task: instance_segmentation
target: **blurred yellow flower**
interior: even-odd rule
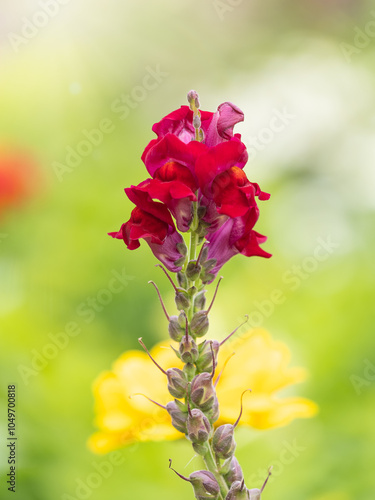
[[[295,418],[304,418],[313,416],[317,410],[316,404],[304,398],[292,397],[281,398],[276,396],[277,392],[289,385],[303,381],[307,375],[303,368],[289,367],[291,353],[285,344],[273,340],[268,332],[262,329],[256,329],[247,332],[234,342],[224,344],[220,350],[217,371],[219,373],[228,357],[235,351],[235,356],[228,362],[217,386],[217,392],[220,405],[220,418],[216,425],[234,422],[238,416],[240,397],[244,389],[251,388],[253,393],[244,399],[244,409],[240,424],[247,425],[257,429],[266,429],[286,425]],[[167,381],[165,375],[157,369],[144,352],[138,351],[127,351],[115,362],[111,371],[105,372],[98,377],[93,386],[96,415],[95,424],[100,430],[90,437],[88,445],[93,452],[102,453],[139,441],[153,441],[177,439],[182,435],[171,426],[169,414],[163,409],[138,396],[130,397],[140,392],[164,405],[173,399],[167,389]],[[156,345],[151,351],[152,356],[165,369],[183,366],[169,346],[169,342],[163,342]]]

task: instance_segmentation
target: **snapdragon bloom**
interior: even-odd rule
[[[231,103],[227,102],[220,105],[216,113],[200,111],[200,124],[201,140],[196,140],[193,111],[186,105],[174,111],[152,127],[158,138],[150,141],[143,154],[142,158],[150,177],[138,185],[125,189],[127,196],[136,206],[132,213],[129,221],[122,225],[120,231],[110,233],[114,238],[122,239],[130,250],[140,247],[139,239],[143,238],[149,245],[155,256],[172,272],[180,272],[187,252],[181,233],[193,232],[206,241],[207,250],[206,259],[212,262],[211,269],[203,280],[208,283],[212,281],[223,264],[235,255],[271,257],[260,245],[267,239],[253,229],[259,217],[258,200],[269,200],[269,195],[261,191],[259,185],[249,181],[243,169],[246,164],[248,157],[245,145],[241,141],[241,135],[232,133],[235,124],[245,119],[242,111]]]

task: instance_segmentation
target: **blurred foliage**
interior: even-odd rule
[[[175,467],[183,473],[200,466],[186,442],[141,444],[123,451],[123,463],[99,483],[90,477],[108,456],[92,456],[85,446],[93,427],[91,383],[124,350],[137,347],[137,338],[142,335],[149,346],[166,337],[166,325],[153,290],[146,281],[156,280],[171,311],[173,295],[145,244],[134,253],[105,235],[127,219],[131,206],[122,189],[143,180],[145,171],[139,156],[152,135],[151,124],[182,104],[190,87],[199,90],[203,109],[214,111],[219,103],[229,99],[245,111],[246,121],[239,128],[248,145],[270,124],[275,111],[286,109],[295,117],[263,147],[245,169],[249,177],[273,195],[270,202],[262,204],[259,231],[269,236],[268,248],[275,256],[269,261],[236,257],[224,269],[225,279],[214,308],[212,333],[222,336],[236,326],[243,315],[259,309],[275,288],[282,290],[286,300],[264,316],[263,326],[291,347],[295,364],[307,366],[312,378],[297,393],[317,401],[322,411],[315,419],[265,433],[239,429],[238,456],[252,487],[262,484],[267,467],[274,463],[275,471],[264,498],[297,498],[301,500],[372,500],[375,488],[374,475],[369,474],[369,466],[374,460],[374,373],[366,369],[366,360],[374,364],[374,201],[373,190],[375,150],[374,66],[375,42],[372,32],[372,2],[355,0],[206,2],[77,0],[58,6],[56,15],[14,51],[9,34],[22,35],[26,19],[32,20],[41,9],[40,2],[2,0],[0,28],[0,145],[28,151],[38,161],[43,179],[38,196],[24,206],[10,209],[0,222],[1,436],[5,436],[5,401],[7,384],[17,383],[18,487],[15,497],[24,500],[76,499],[79,481],[96,483],[85,496],[93,500],[135,498],[191,499],[192,489],[168,471],[168,457],[174,457]],[[68,147],[75,148],[104,119],[111,120],[114,130],[59,181],[53,169],[54,162],[64,163]],[[32,368],[32,360],[72,321],[82,330],[45,365],[26,378],[20,366]],[[124,271],[129,283],[97,311],[89,303],[90,299],[104,298],[114,271]],[[337,245],[327,259],[315,265],[312,259],[320,238],[331,238]],[[159,69],[166,74],[154,89],[136,93],[149,69]],[[141,96],[123,120],[114,102],[124,94]],[[4,438],[0,448],[0,477],[8,473]],[[345,55],[344,42],[356,48],[349,60]],[[294,266],[309,267],[291,284],[290,277],[300,272]],[[295,443],[299,446],[294,455],[284,451]],[[8,495],[2,479],[0,497]],[[217,7],[226,4],[224,13]]]

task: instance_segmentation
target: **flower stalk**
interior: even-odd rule
[[[171,114],[153,127],[158,137],[147,146],[142,158],[151,177],[138,185],[125,189],[126,194],[135,205],[129,221],[122,225],[120,231],[110,234],[113,238],[122,239],[130,250],[139,248],[141,238],[146,241],[174,289],[177,314],[170,317],[165,307],[157,285],[151,280],[169,325],[168,329],[171,340],[178,344],[172,349],[184,367],[164,369],[155,359],[140,338],[140,343],[148,356],[162,375],[166,376],[169,394],[175,399],[164,405],[155,403],[170,414],[172,424],[176,430],[184,434],[191,443],[195,453],[201,456],[207,470],[196,471],[187,478],[175,471],[182,479],[191,483],[196,499],[236,500],[250,497],[250,492],[245,485],[241,468],[235,457],[234,432],[243,412],[242,396],[240,415],[235,423],[216,426],[220,411],[216,387],[222,373],[214,380],[218,357],[223,343],[235,333],[237,328],[223,341],[205,339],[209,329],[209,315],[216,298],[222,277],[218,279],[210,305],[206,308],[206,286],[214,282],[222,266],[235,255],[271,257],[260,246],[267,239],[253,229],[260,215],[256,200],[267,200],[269,195],[261,191],[258,185],[249,181],[242,170],[248,159],[246,149],[239,135],[233,133],[233,126],[243,119],[243,113],[231,103],[222,103],[216,113],[201,112],[198,93],[193,90],[188,93],[189,106]],[[182,233],[190,233],[190,244],[188,250]],[[169,274],[176,273],[177,285]]]

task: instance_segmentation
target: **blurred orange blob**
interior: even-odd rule
[[[36,163],[31,155],[20,150],[14,149],[6,149],[0,147],[0,217],[10,208],[21,206],[35,195],[39,188],[40,184],[40,173]]]

